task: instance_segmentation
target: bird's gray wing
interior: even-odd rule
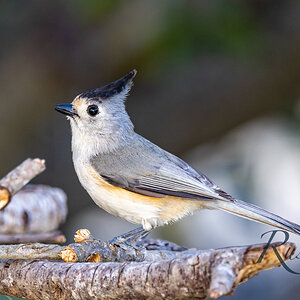
[[[217,187],[215,184],[204,175],[195,170],[182,160],[175,156],[163,150],[147,140],[143,139],[138,143],[114,153],[97,155],[92,158],[91,163],[93,167],[101,177],[111,184],[134,192],[149,196],[158,197],[163,197],[167,195],[189,198],[200,199],[230,199],[230,196]]]
[[[231,199],[231,197],[223,191],[202,173],[196,171],[186,163],[180,159],[174,156],[172,157],[169,156],[170,162],[162,166],[156,174],[140,177],[138,181],[138,187],[143,190],[149,190],[168,195],[190,198],[209,199]]]

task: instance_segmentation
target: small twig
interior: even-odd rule
[[[20,189],[36,176],[45,170],[45,161],[37,158],[35,159],[27,159],[17,167],[6,175],[5,177],[0,180],[0,210],[7,206],[10,201],[12,196],[17,193]]]
[[[75,243],[70,244],[62,250],[60,255],[63,260],[70,263],[79,262],[93,262],[96,256],[98,261],[109,262],[115,261],[119,262],[134,261],[153,261],[169,259],[177,257],[179,252],[188,249],[169,242],[158,240],[144,240],[140,241],[139,245],[145,247],[146,251],[136,251],[133,256],[128,254],[124,249],[111,245],[110,243],[95,239],[87,229],[81,229],[76,231],[75,238],[74,236]]]
[[[185,255],[194,253],[199,250],[174,251],[171,247],[166,246],[167,242],[161,242],[162,247],[157,246],[156,250],[143,251],[135,256],[131,256],[122,249],[117,247],[113,247],[107,242],[96,240],[89,240],[82,243],[74,243],[67,246],[44,244],[37,243],[27,244],[5,245],[0,245],[0,259],[38,259],[59,260],[63,260],[70,263],[75,262],[90,262],[95,260],[104,262],[111,261],[123,262],[126,261],[156,261],[177,258],[183,251]],[[145,244],[146,248],[148,243],[146,240]]]
[[[61,251],[66,247],[54,244],[48,244],[34,243],[32,244],[26,244],[4,245],[0,245],[0,259],[40,259],[55,260],[59,260]]]
[[[9,244],[30,243],[55,243],[62,244],[66,242],[66,239],[62,232],[58,230],[55,231],[47,233],[26,234],[12,235],[9,234],[5,235],[0,235],[0,244]]]

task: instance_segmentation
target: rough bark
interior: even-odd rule
[[[151,261],[137,262],[75,263],[53,262],[46,260],[0,260],[0,293],[11,296],[23,297],[29,299],[144,299],[188,299],[192,298],[203,299],[208,297],[217,298],[223,295],[230,295],[239,284],[247,280],[262,270],[279,266],[280,264],[273,250],[269,247],[261,263],[256,263],[263,250],[265,245],[257,245],[241,247],[236,247],[214,250],[192,250],[172,251],[174,245],[159,241],[154,243],[150,241],[149,246],[157,249],[145,252],[159,252],[163,253],[174,252],[175,256],[171,259],[167,253],[165,259],[155,259]],[[285,261],[284,254],[290,248],[295,248],[293,244],[287,244],[276,247]],[[159,249],[160,245],[164,248]]]
[[[16,194],[16,195],[12,197],[11,202],[4,210],[0,211],[0,234],[21,234],[42,233],[51,232],[57,229],[61,223],[65,220],[67,213],[66,194],[60,189],[42,185],[28,185]]]
[[[0,210],[7,206],[10,201],[12,196],[15,194],[32,179],[45,170],[45,161],[37,158],[33,159],[28,158],[22,163],[10,172],[3,178],[0,181]]]

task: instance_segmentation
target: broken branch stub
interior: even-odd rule
[[[11,195],[8,190],[7,188],[0,186],[0,210],[1,210],[9,203],[11,199]]]
[[[37,158],[33,159],[28,158],[22,163],[10,172],[4,177],[0,181],[0,210],[4,209],[10,201],[12,196],[15,194],[24,186],[35,177],[39,174],[45,170],[45,161]]]

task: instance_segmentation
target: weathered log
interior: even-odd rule
[[[42,185],[26,185],[22,190],[12,197],[11,202],[4,210],[0,211],[0,234],[23,234],[44,233],[51,232],[57,229],[61,223],[65,220],[67,213],[66,194],[60,189]]]
[[[39,174],[45,170],[45,161],[37,158],[33,159],[28,158],[22,163],[10,172],[3,178],[0,181],[0,210],[7,206],[10,201],[12,196],[15,194],[24,186],[35,177]]]
[[[0,261],[0,293],[11,296],[23,297],[29,299],[112,299],[188,299],[192,298],[203,299],[208,297],[215,298],[231,294],[240,283],[244,282],[262,270],[269,269],[281,265],[272,248],[268,249],[261,263],[256,263],[266,245],[253,245],[255,246],[236,247],[214,250],[192,250],[174,251],[175,256],[171,259],[167,253],[166,259],[158,259],[146,262],[136,262],[78,263],[53,262],[46,260],[4,260]],[[289,243],[276,247],[283,260],[287,260],[284,255],[289,247],[294,248],[294,244]],[[155,252],[168,253],[172,250],[156,249],[145,252]],[[169,243],[157,242],[155,248],[162,244],[164,248]]]

